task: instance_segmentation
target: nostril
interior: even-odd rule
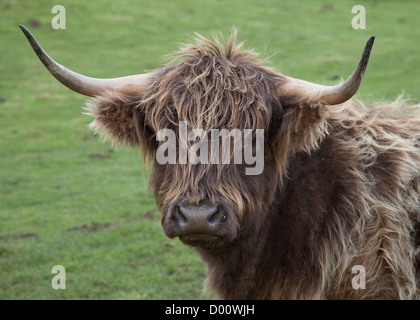
[[[221,208],[217,208],[216,212],[212,215],[210,217],[208,220],[208,223],[211,224],[217,224],[225,222],[226,220],[227,219],[225,214],[219,209]]]
[[[180,207],[176,207],[173,215],[173,219],[178,222],[178,223],[183,225],[187,224],[187,220],[185,216],[182,213],[182,211]]]
[[[208,222],[211,224],[217,223],[219,220],[220,213],[218,209],[216,212],[217,213],[215,213],[209,217]]]

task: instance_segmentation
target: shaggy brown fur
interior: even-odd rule
[[[408,116],[397,116],[394,109],[402,102],[369,110],[356,100],[337,106],[326,106],[312,99],[290,96],[277,97],[275,93],[285,81],[284,77],[265,67],[253,52],[240,50],[233,37],[225,43],[210,41],[200,36],[194,44],[182,49],[173,63],[156,72],[147,90],[141,94],[109,92],[93,100],[88,109],[95,119],[92,126],[116,142],[142,148],[146,157],[153,159],[157,146],[155,134],[161,128],[177,129],[178,121],[187,121],[188,128],[265,129],[265,171],[259,176],[245,176],[243,165],[159,165],[155,160],[150,182],[155,191],[156,200],[164,219],[172,207],[182,201],[198,203],[204,199],[225,204],[235,218],[236,237],[209,250],[196,249],[208,266],[207,290],[227,299],[419,299],[420,247],[420,116],[418,108]],[[352,289],[352,268],[357,264],[366,268],[366,289]]]

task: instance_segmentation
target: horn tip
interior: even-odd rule
[[[371,35],[368,40],[367,43],[368,45],[372,46],[374,42],[376,37],[375,35]]]
[[[373,46],[376,37],[375,35],[371,35],[367,41],[362,55],[362,61],[366,64]]]
[[[28,38],[28,40],[31,38],[33,38],[32,34],[30,32],[24,25],[20,24],[19,23],[19,27],[27,38]]]
[[[29,31],[24,25],[20,24],[19,23],[19,27],[23,32],[28,31]]]

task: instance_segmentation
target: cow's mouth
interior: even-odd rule
[[[223,241],[222,237],[216,235],[208,234],[186,234],[184,235],[180,235],[179,238],[184,244],[194,247],[197,247],[206,250],[211,250],[215,248],[220,246],[224,241]]]

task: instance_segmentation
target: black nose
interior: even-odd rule
[[[226,219],[222,209],[218,206],[214,205],[207,204],[198,206],[194,205],[181,205],[174,211],[173,218],[177,224],[182,234],[211,234],[215,232],[219,227]]]

